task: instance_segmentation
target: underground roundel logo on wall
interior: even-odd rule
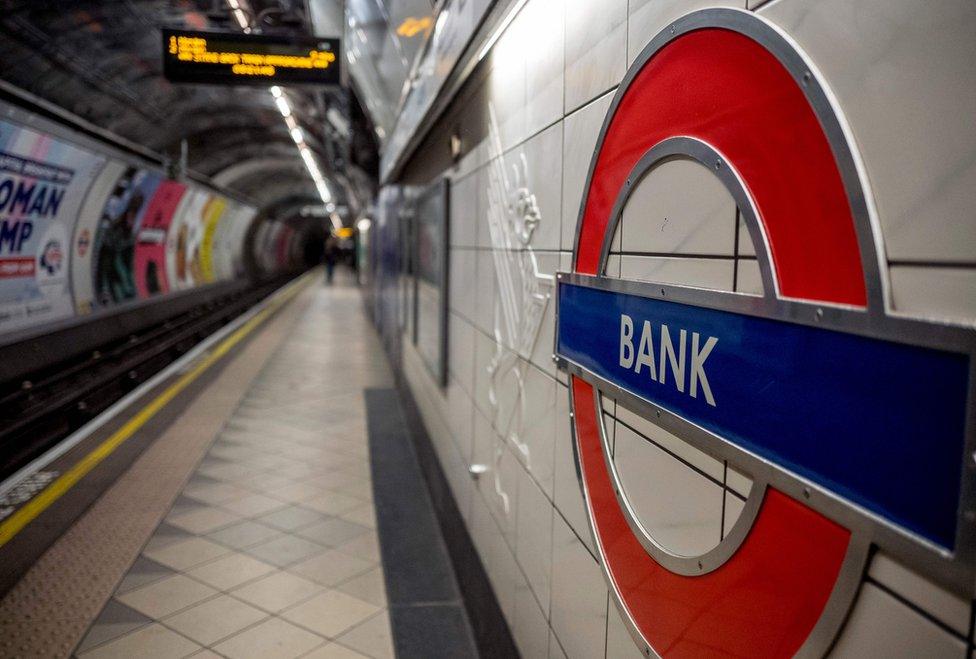
[[[822,655],[839,636],[860,591],[871,552],[878,550],[969,600],[974,581],[973,330],[901,317],[888,312],[887,276],[871,198],[842,114],[815,69],[787,36],[759,17],[745,11],[713,9],[692,13],[670,25],[650,43],[629,71],[611,104],[591,163],[578,221],[572,272],[557,275],[556,361],[569,375],[575,446],[583,492],[597,553],[621,615],[644,654]],[[682,162],[704,168],[734,200],[745,240],[752,239],[762,294],[743,294],[611,275],[608,265],[628,255],[628,232],[616,247],[617,230],[629,201],[661,168]],[[658,430],[659,439],[648,439],[662,455],[700,454],[718,466],[723,524],[711,546],[696,548],[668,541],[668,524],[630,494],[659,492],[662,511],[682,504],[675,485],[652,468],[627,481],[618,432],[615,455],[607,418],[621,419],[625,413]]]

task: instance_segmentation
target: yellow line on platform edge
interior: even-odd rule
[[[223,340],[220,344],[192,369],[184,374],[90,453],[0,524],[0,548],[55,502],[102,461],[143,426],[174,398],[257,327],[274,312],[295,296],[312,278],[302,281],[296,282],[292,288],[282,293],[280,297]]]

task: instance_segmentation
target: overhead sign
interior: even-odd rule
[[[294,85],[299,84],[340,85],[339,39],[247,34],[232,32],[222,32],[163,29],[163,65],[165,77],[172,82],[229,85]]]
[[[571,272],[557,275],[556,361],[569,374],[575,442],[582,488],[600,562],[622,616],[645,656],[700,654],[704,638],[715,653],[748,656],[824,654],[840,634],[857,595],[870,554],[876,547],[967,600],[972,599],[976,560],[976,490],[973,486],[976,333],[973,329],[899,317],[889,312],[876,240],[854,153],[828,94],[794,44],[754,13],[716,8],[693,13],[672,23],[647,46],[619,87],[598,140],[580,210]],[[706,165],[734,198],[755,245],[765,293],[762,297],[608,277],[605,273],[618,222],[631,193],[656,166],[678,158]],[[752,480],[742,514],[717,546],[698,556],[677,555],[652,536],[629,501],[604,428],[604,401],[614,400]]]

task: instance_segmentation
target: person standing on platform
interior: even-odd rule
[[[326,280],[327,284],[332,285],[335,267],[340,255],[340,252],[337,238],[331,234],[326,241],[324,252],[324,256],[326,272]]]

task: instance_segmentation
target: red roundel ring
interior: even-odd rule
[[[684,136],[713,146],[737,172],[762,227],[779,297],[875,310],[881,305],[881,287],[874,244],[853,159],[837,118],[815,76],[789,39],[751,12],[717,9],[695,12],[674,23],[654,39],[634,65],[615,96],[595,152],[581,207],[572,267],[576,273],[602,275],[615,205],[635,165],[655,144]],[[597,549],[610,586],[637,642],[661,655],[680,656],[707,653],[758,656],[783,656],[828,649],[853,598],[866,554],[865,545],[847,529],[771,486],[766,490],[750,531],[735,552],[718,569],[690,577],[665,568],[642,546],[621,510],[603,452],[598,398],[592,385],[572,376],[570,392],[581,481]]]

